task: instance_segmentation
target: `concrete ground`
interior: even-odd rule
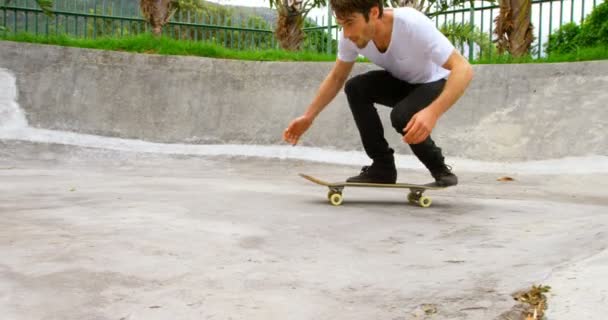
[[[608,182],[608,174],[561,174],[543,175],[508,173],[515,181],[497,182],[498,173],[459,172],[460,186],[427,193],[435,200],[429,209],[407,204],[405,191],[396,189],[344,189],[344,205],[335,208],[326,201],[327,189],[297,177],[300,171],[335,181],[358,172],[359,167],[300,161],[246,157],[169,155],[106,150],[11,140],[0,141],[0,310],[3,319],[250,319],[496,319],[514,306],[513,291],[539,284],[551,286],[547,319],[603,319],[608,312]],[[427,182],[428,176],[422,171],[401,168],[399,180]]]

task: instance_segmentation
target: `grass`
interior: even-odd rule
[[[503,64],[526,63],[546,63],[569,62],[600,60],[608,60],[608,45],[598,47],[580,48],[578,51],[570,53],[554,53],[547,57],[539,58],[533,58],[529,56],[520,58],[514,58],[506,55],[480,59],[473,61],[474,64]]]
[[[145,34],[120,38],[107,38],[88,39],[74,38],[64,35],[34,35],[25,33],[19,34],[10,34],[0,33],[0,40],[54,45],[95,49],[166,55],[172,55],[195,56],[228,59],[260,61],[335,61],[335,55],[312,52],[289,52],[277,49],[255,50],[240,50],[230,49],[214,43],[177,40],[166,37],[156,38],[149,34]],[[608,60],[608,45],[590,48],[582,48],[573,53],[567,53],[553,54],[549,57],[537,59],[531,57],[517,58],[506,56],[497,56],[475,60],[472,64],[499,64],[522,63],[542,63],[588,61],[593,60]],[[364,58],[359,58],[359,62],[370,62]]]
[[[0,35],[0,40],[55,45],[63,46],[118,51],[167,55],[196,56],[229,59],[263,61],[335,61],[335,55],[322,54],[314,52],[289,52],[277,49],[255,50],[238,50],[226,48],[220,45],[212,43],[177,40],[166,37],[156,38],[149,34],[118,38],[111,38],[107,37],[94,39],[88,39],[74,38],[63,35],[35,35],[22,33],[14,35]]]

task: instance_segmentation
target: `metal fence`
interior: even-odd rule
[[[101,37],[120,37],[150,32],[150,27],[142,17],[139,7],[139,1],[125,0],[54,0],[53,16],[46,16],[34,0],[13,0],[8,4],[3,4],[4,0],[0,0],[0,26],[3,26],[5,32],[16,34],[24,32],[39,35],[63,34],[79,38],[95,39]],[[207,10],[191,11],[177,11],[163,30],[164,35],[177,39],[212,42],[233,49],[260,49],[279,48],[274,32],[272,23],[256,15],[240,13],[233,10],[211,5]],[[335,53],[337,28],[334,24],[328,27],[328,19],[324,17],[307,19],[304,31],[306,35],[302,48],[306,51]]]
[[[16,33],[26,32],[34,34],[66,34],[78,38],[118,37],[149,32],[149,26],[142,18],[139,8],[139,1],[127,0],[55,0],[53,17],[46,16],[33,0],[13,0],[7,5],[0,0],[0,26],[4,26],[5,32]],[[274,32],[274,22],[255,15],[238,14],[218,6],[213,10],[193,12],[178,12],[163,30],[164,34],[177,39],[214,42],[233,49],[263,49],[279,47]],[[464,40],[453,35],[448,35],[462,53],[472,60],[482,57],[490,57],[495,54],[494,37],[494,20],[499,12],[499,7],[491,2],[477,1],[470,4],[444,12],[433,17],[437,27],[444,30],[446,25],[469,26],[474,29],[473,36]],[[545,48],[549,35],[565,23],[571,22],[580,23],[584,17],[590,13],[600,0],[533,0],[532,10],[531,14],[535,40],[532,47],[534,56],[541,57],[545,55]],[[306,37],[303,46],[304,50],[316,52],[335,53],[338,27],[332,23],[331,16],[326,8],[315,11],[327,13],[307,20],[305,30]]]
[[[495,26],[494,21],[499,12],[499,6],[485,1],[475,1],[472,6],[468,4],[460,8],[447,11],[433,18],[438,29],[447,24],[462,24],[472,26],[475,34],[465,42],[456,38],[451,39],[470,60],[477,59],[481,57],[490,57],[496,52],[492,40],[496,38],[494,31]],[[531,21],[533,28],[533,35],[535,39],[532,45],[532,54],[538,58],[545,56],[546,52],[545,46],[548,42],[549,36],[565,23],[573,22],[579,24],[598,4],[598,0],[532,0]]]

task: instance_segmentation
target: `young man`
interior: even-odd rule
[[[458,179],[446,165],[440,148],[436,146],[430,135],[439,117],[449,109],[462,95],[473,77],[472,67],[459,53],[444,35],[439,32],[431,20],[422,13],[412,8],[383,9],[382,0],[329,0],[337,21],[343,28],[339,35],[337,60],[332,70],[322,83],[316,96],[303,115],[293,120],[285,130],[283,136],[284,140],[294,145],[326,105],[330,103],[343,86],[366,153],[373,161],[371,166],[364,166],[359,175],[348,178],[349,182],[395,183],[398,177],[392,149],[384,138],[383,128],[374,103],[381,104],[392,108],[390,117],[392,125],[418,158],[428,169],[438,185],[445,186],[457,185]],[[346,81],[359,54],[364,56],[384,70],[371,71],[354,77]]]

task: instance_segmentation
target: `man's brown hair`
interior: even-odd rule
[[[379,17],[381,17],[383,13],[383,0],[330,0],[330,5],[335,14],[339,18],[344,18],[352,14],[357,13],[361,13],[364,17],[366,21],[369,21],[369,14],[372,7],[377,6],[379,10]]]

